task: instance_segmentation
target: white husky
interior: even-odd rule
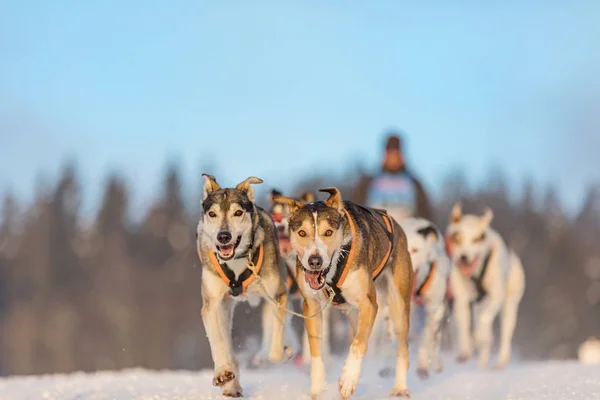
[[[448,252],[452,260],[452,267],[450,275],[450,284],[454,299],[454,313],[458,330],[459,363],[470,359],[475,349],[479,350],[479,367],[486,367],[489,362],[493,338],[492,327],[494,319],[502,311],[500,347],[497,368],[504,368],[511,358],[511,343],[516,323],[519,305],[525,289],[525,276],[520,260],[514,252],[508,249],[500,235],[489,226],[494,215],[488,207],[482,216],[472,215],[463,215],[461,204],[457,203],[453,207],[446,237]],[[478,309],[477,316],[472,320],[475,324],[473,337],[471,337],[471,305]]]
[[[440,358],[441,330],[446,308],[446,302],[447,284],[450,271],[450,260],[446,254],[443,237],[438,228],[431,221],[421,218],[411,218],[403,219],[400,224],[407,237],[408,248],[410,253],[414,272],[412,315],[418,315],[419,308],[423,307],[426,314],[425,323],[420,341],[417,372],[421,378],[427,378],[429,374],[430,363],[433,370],[440,372],[443,368]]]

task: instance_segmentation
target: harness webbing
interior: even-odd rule
[[[436,268],[436,264],[434,260],[430,264],[430,266],[428,274],[423,282],[416,291],[415,290],[414,296],[418,298],[422,296],[422,294],[426,292],[432,283]]]
[[[230,290],[226,295],[237,296],[245,293],[248,287],[255,279],[254,272],[247,267],[235,280],[235,274],[233,270],[228,267],[226,263],[221,264],[213,251],[207,250],[209,254],[209,260],[214,268]],[[258,248],[252,259],[254,265],[258,274],[262,266],[264,257],[263,244],[261,243]],[[197,246],[197,251],[200,261],[203,262],[200,250]]]
[[[331,288],[335,294],[332,302],[335,306],[346,302],[341,292],[340,287],[344,282],[356,253],[356,247],[352,245],[352,240],[340,249],[341,256],[338,261],[336,273],[332,279],[332,282],[326,284]],[[385,210],[374,209],[382,218],[385,224],[384,228],[388,237],[388,248],[386,254],[377,267],[372,273],[372,279],[376,280],[385,266],[391,255],[393,247],[393,224],[390,217],[387,214]],[[353,238],[357,237],[358,233],[356,226],[349,212],[344,208],[344,212],[348,220],[351,233]],[[359,206],[360,207],[373,215],[373,211],[365,207]],[[329,297],[329,291],[324,288],[323,292],[328,299]]]
[[[475,285],[477,292],[477,297],[475,301],[477,303],[481,301],[487,294],[487,292],[483,286],[483,280],[485,276],[489,263],[492,253],[491,249],[484,260],[482,267],[481,272],[478,277],[471,276],[470,278]]]

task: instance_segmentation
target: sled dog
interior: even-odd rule
[[[471,358],[474,350],[478,350],[479,354],[478,366],[482,368],[487,366],[490,358],[493,338],[492,325],[498,314],[502,313],[499,355],[496,368],[504,368],[511,358],[511,343],[517,319],[519,305],[525,290],[525,278],[523,268],[519,257],[507,247],[500,235],[490,225],[494,215],[489,207],[481,216],[469,214],[463,215],[461,203],[456,203],[453,208],[446,234],[447,249],[452,261],[450,276],[450,284],[454,299],[453,307],[458,338],[458,362],[465,362]],[[473,311],[474,335],[471,335],[471,315]]]
[[[379,306],[388,303],[397,338],[396,377],[391,394],[397,396],[410,396],[407,384],[408,356],[407,335],[409,327],[410,303],[413,278],[413,272],[405,234],[398,224],[383,210],[364,207],[353,202],[343,200],[337,188],[327,188],[319,191],[329,193],[328,200],[303,204],[291,198],[277,197],[276,201],[286,203],[290,208],[289,226],[291,245],[296,255],[296,267],[300,291],[304,299],[303,310],[305,317],[316,316],[305,320],[311,355],[311,383],[310,394],[314,399],[323,391],[325,384],[325,368],[321,354],[321,335],[322,315],[317,313],[329,300],[336,307],[354,307],[358,309],[356,332],[338,382],[339,391],[343,399],[347,399],[353,395],[359,380],[362,363]]]
[[[233,311],[237,302],[264,295],[270,296],[280,307],[274,307],[268,301],[264,308],[263,325],[272,327],[271,345],[269,359],[273,362],[285,361],[284,341],[285,309],[288,296],[280,261],[278,242],[274,224],[267,212],[255,205],[253,188],[249,185],[263,183],[259,178],[251,177],[238,184],[235,188],[221,188],[213,175],[204,174],[205,182],[202,206],[202,215],[197,228],[197,251],[203,266],[202,283],[202,318],[209,341],[214,365],[213,385],[223,388],[223,395],[231,397],[241,397],[243,392],[240,384],[239,367],[233,353],[231,331]]]

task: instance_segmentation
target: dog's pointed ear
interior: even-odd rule
[[[493,219],[493,211],[488,207],[487,206],[482,216],[482,224],[484,228],[484,229],[488,227]]]
[[[439,235],[438,231],[436,227],[432,225],[429,225],[417,230],[417,234],[418,233],[423,236],[424,239],[427,240],[431,239],[435,241],[439,241]]]
[[[313,202],[316,198],[315,194],[312,192],[306,192],[302,195],[301,200],[302,202],[306,204]]]
[[[252,187],[249,185],[254,184],[259,184],[263,182],[263,180],[259,178],[252,176],[239,183],[236,187],[237,190],[240,190],[245,192],[250,200],[250,201],[254,202],[254,191]]]
[[[272,190],[269,195],[269,198],[272,203],[274,203],[276,197],[282,196],[282,193],[276,189],[272,189]]]
[[[329,198],[324,201],[325,205],[334,208],[339,212],[342,213],[343,207],[343,203],[340,191],[337,188],[333,187],[331,188],[325,188],[319,189],[319,192],[329,193]]]
[[[220,189],[220,187],[216,180],[216,178],[212,175],[203,173],[202,175],[205,179],[205,183],[203,191],[203,200],[205,200],[211,192],[215,191]]]
[[[453,223],[457,223],[461,220],[462,216],[462,205],[459,201],[452,207],[450,222]]]
[[[300,208],[303,207],[303,204],[291,198],[279,195],[280,196],[274,196],[273,201],[276,203],[283,204],[287,204],[289,208],[290,213],[293,213]]]

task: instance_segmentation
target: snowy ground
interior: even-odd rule
[[[426,381],[418,381],[412,367],[409,382],[413,399],[432,400],[585,400],[600,399],[600,366],[586,366],[571,362],[521,363],[510,367],[504,371],[477,371],[473,365],[458,366],[449,361],[445,371],[432,377]],[[220,391],[211,385],[212,371],[191,372],[185,371],[151,371],[139,369],[133,369],[117,372],[100,372],[93,374],[83,374],[13,377],[0,379],[0,400],[198,400],[221,399]],[[265,370],[242,370],[241,378],[246,398],[258,400],[293,399],[304,399],[309,386],[309,377],[292,365],[273,366]],[[364,366],[361,382],[353,399],[366,400],[386,399],[393,382],[393,378],[380,378],[377,374],[379,363],[368,360]],[[336,382],[343,362],[336,359],[328,372],[328,385],[322,399],[338,399]]]

